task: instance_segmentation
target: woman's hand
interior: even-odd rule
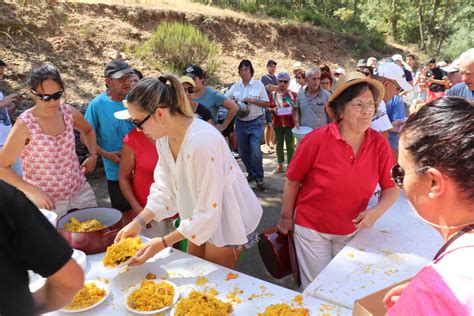
[[[82,163],[81,167],[81,171],[86,174],[91,172],[95,170],[97,161],[97,157],[95,156],[90,156]]]
[[[154,238],[149,241],[150,242],[145,243],[139,251],[134,256],[129,264],[131,266],[136,266],[140,265],[144,263],[150,258],[165,248],[164,243],[163,245],[162,237],[157,237],[159,238]]]
[[[401,295],[403,291],[409,284],[409,282],[407,282],[393,288],[387,293],[383,299],[383,301],[387,310],[388,310],[397,302]]]
[[[294,222],[293,218],[285,218],[281,217],[277,225],[277,227],[280,233],[284,235],[286,235],[291,231],[293,231],[294,227]]]
[[[135,220],[132,220],[132,221],[120,230],[116,236],[114,242],[115,243],[119,242],[121,239],[129,237],[136,237],[140,232],[142,227],[141,226],[139,222]]]
[[[54,210],[55,206],[54,202],[49,195],[45,192],[38,188],[34,187],[31,191],[25,193],[26,196],[39,208],[50,210]]]
[[[369,209],[367,210],[362,212],[352,221],[357,228],[360,229],[364,229],[371,228],[380,216],[377,213],[375,209]]]

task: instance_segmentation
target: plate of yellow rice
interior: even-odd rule
[[[137,314],[148,315],[162,312],[170,308],[178,301],[180,293],[179,292],[179,288],[174,283],[164,280],[150,280],[146,279],[128,290],[123,302],[127,310]]]
[[[190,316],[197,315],[220,316],[231,315],[233,311],[233,308],[231,303],[222,300],[212,294],[200,292],[193,289],[186,298],[181,298],[177,304],[173,308],[170,313],[171,316]]]
[[[97,306],[106,300],[110,292],[108,285],[100,281],[95,280],[85,281],[84,287],[76,293],[71,302],[66,306],[59,311],[66,313],[78,313],[86,311],[91,309]]]

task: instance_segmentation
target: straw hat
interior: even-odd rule
[[[368,83],[372,87],[375,92],[374,98],[376,106],[380,103],[383,98],[384,94],[384,87],[382,83],[378,81],[367,76],[360,72],[351,72],[339,78],[334,87],[334,92],[329,98],[327,103],[325,107],[328,114],[330,118],[334,120],[335,117],[332,106],[332,102],[338,97],[347,89],[357,84],[362,83]]]

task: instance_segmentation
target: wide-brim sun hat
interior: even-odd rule
[[[326,111],[329,117],[334,120],[335,116],[331,105],[333,101],[341,95],[344,91],[353,86],[360,83],[366,83],[373,88],[374,92],[375,90],[374,96],[375,104],[378,105],[382,101],[385,91],[383,84],[377,80],[373,79],[360,72],[351,72],[339,78],[334,87],[333,93],[328,100],[325,106]]]

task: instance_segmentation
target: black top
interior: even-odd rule
[[[404,68],[403,69],[405,76],[405,78],[407,82],[413,81],[413,77],[411,72],[408,70]]]
[[[431,70],[431,69],[428,70],[427,75],[429,77],[433,77],[433,79],[437,80],[441,80],[446,76],[444,72],[438,67],[435,67],[437,68]],[[446,86],[433,83],[429,86],[429,90],[430,90],[434,92],[438,92],[445,91],[445,87]]]
[[[205,106],[199,103],[195,113],[197,114],[199,118],[207,122],[208,121],[212,119],[212,114],[210,110]]]
[[[29,290],[29,280],[27,270],[31,270],[45,277],[51,276],[63,267],[71,258],[73,251],[66,241],[61,237],[42,213],[27,199],[23,193],[0,180],[0,302],[0,316],[24,316],[35,315],[34,303],[33,298]]]
[[[276,76],[275,75],[265,74],[267,75],[262,76],[261,81],[265,87],[267,84],[278,85],[278,81]]]

